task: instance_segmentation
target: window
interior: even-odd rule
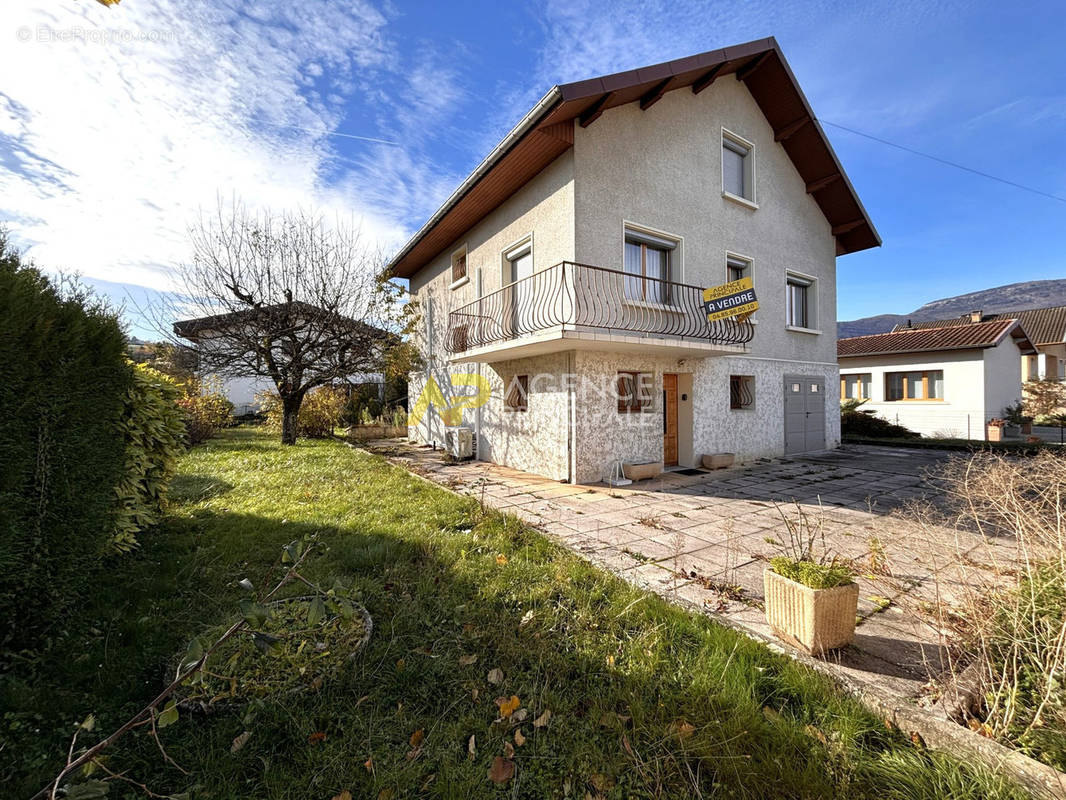
[[[626,371],[617,373],[617,409],[619,413],[637,413],[651,410],[652,396],[651,392],[652,374]]]
[[[515,375],[510,382],[508,386],[505,398],[505,411],[516,412],[526,412],[528,409],[528,375]]]
[[[453,253],[451,261],[452,273],[452,283],[455,284],[467,278],[467,255],[465,247]]]
[[[885,401],[930,400],[943,400],[943,370],[930,371],[891,372],[885,374]]]
[[[731,282],[743,279],[751,276],[751,261],[742,257],[729,254],[727,257],[727,282]]]
[[[872,377],[870,373],[859,373],[857,374],[841,374],[840,377],[841,400],[853,399],[854,400],[867,400],[871,398],[871,381]]]
[[[673,263],[679,242],[656,235],[639,231],[627,229],[625,233],[624,262],[624,299],[666,304],[670,302],[670,282],[673,269]]]
[[[731,375],[729,387],[730,391],[730,409],[737,410],[753,409],[755,402],[755,381],[754,376],[742,375]]]
[[[723,191],[726,195],[755,203],[754,183],[754,146],[749,142],[723,129],[722,148]]]
[[[813,285],[813,280],[791,274],[787,276],[786,293],[786,326],[809,329],[813,327],[813,319],[810,289]]]

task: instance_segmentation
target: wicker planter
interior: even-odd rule
[[[858,585],[854,583],[826,589],[814,589],[789,579],[768,568],[764,570],[765,610],[768,623],[779,638],[812,654],[818,654],[847,645],[853,637],[856,621],[858,594]]]
[[[661,474],[663,470],[663,461],[648,462],[623,463],[623,472],[625,477],[633,481],[638,481],[655,477]]]
[[[731,467],[735,462],[735,453],[715,453],[713,454],[703,454],[701,461],[704,468],[712,470]]]

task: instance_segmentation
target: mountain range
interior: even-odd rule
[[[950,318],[978,310],[989,313],[1066,305],[1066,278],[1015,283],[932,301],[907,314],[885,314],[838,322],[837,327],[838,338],[888,332],[897,324]]]

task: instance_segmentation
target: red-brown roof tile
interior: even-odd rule
[[[1001,319],[996,321],[944,327],[902,330],[888,333],[845,338],[837,341],[838,357],[870,356],[902,353],[983,348],[995,346],[1003,337],[1016,326],[1016,319]]]

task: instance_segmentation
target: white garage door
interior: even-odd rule
[[[784,402],[785,454],[825,449],[825,393],[824,381],[821,377],[801,376],[784,376]]]

